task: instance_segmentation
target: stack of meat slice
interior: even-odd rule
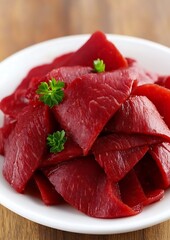
[[[170,90],[155,84],[160,79],[158,75],[150,73],[140,67],[137,62],[130,59],[125,59],[115,46],[107,40],[105,34],[96,31],[91,37],[81,48],[74,53],[67,54],[54,60],[51,64],[40,66],[32,69],[13,94],[3,99],[0,104],[1,109],[5,115],[4,125],[0,132],[0,150],[5,158],[3,169],[3,175],[13,188],[22,194],[32,179],[35,183],[45,204],[50,205],[66,202],[89,216],[101,218],[114,218],[134,215],[140,212],[144,206],[159,200],[163,197],[165,189],[169,187],[170,183],[170,116],[167,110],[170,99]],[[52,109],[40,102],[36,90],[41,82],[47,82],[53,78],[65,82],[64,99],[60,104],[53,107]],[[63,151],[56,153],[50,153],[46,143],[48,134],[61,129],[65,130],[67,138]],[[107,72],[97,73],[93,71],[93,61],[98,58],[104,60]]]

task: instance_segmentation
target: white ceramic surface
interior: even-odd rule
[[[95,219],[87,216],[68,206],[63,206],[47,207],[39,200],[30,196],[16,193],[3,178],[2,173],[3,157],[0,157],[0,204],[1,204],[12,211],[28,219],[46,226],[58,229],[72,232],[94,234],[103,234],[120,233],[132,231],[148,227],[166,220],[170,218],[170,210],[169,206],[170,200],[170,190],[167,191],[164,198],[160,201],[145,208],[141,214],[132,217],[109,220]],[[76,36],[70,36],[47,41],[33,46],[23,50],[13,55],[0,63],[0,99],[11,93],[31,68],[42,63],[47,63],[54,59],[57,56],[77,49],[88,39],[89,35],[78,35]],[[112,35],[108,35],[108,37],[120,50],[123,54],[125,56],[137,59],[146,69],[155,71],[161,74],[170,74],[170,49],[161,45],[145,40],[126,36]],[[2,113],[0,116],[0,124],[2,124]]]

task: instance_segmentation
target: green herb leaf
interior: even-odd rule
[[[49,134],[47,138],[47,143],[50,148],[50,152],[53,153],[61,152],[64,148],[64,145],[67,139],[65,135],[65,131],[63,130],[59,131],[57,131],[52,134]]]
[[[98,73],[106,71],[105,70],[105,62],[104,64],[103,60],[99,59],[95,60],[93,62],[95,72],[99,72]]]
[[[47,105],[52,108],[54,105],[58,105],[62,101],[64,97],[64,93],[63,89],[65,85],[65,83],[61,81],[56,81],[55,77],[54,79],[53,77],[48,83],[46,82],[41,82],[37,89],[36,93],[40,95],[40,101],[44,102]]]

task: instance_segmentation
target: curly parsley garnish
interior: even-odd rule
[[[55,105],[57,105],[62,101],[64,97],[64,93],[63,89],[65,85],[65,83],[61,81],[56,81],[55,77],[54,79],[53,77],[48,83],[46,82],[41,82],[37,89],[36,93],[40,95],[40,101],[41,101],[47,105],[51,108]]]
[[[94,67],[94,71],[100,73],[105,71],[105,62],[104,64],[103,60],[99,59],[95,60],[93,62]]]
[[[64,130],[60,130],[62,131],[57,131],[52,134],[49,134],[47,138],[47,144],[50,148],[50,152],[53,153],[62,152],[60,151],[64,150],[64,145],[67,139],[65,135],[66,135]]]

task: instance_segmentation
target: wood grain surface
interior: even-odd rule
[[[108,33],[131,35],[148,39],[158,42],[170,47],[170,0],[78,0],[0,0],[0,61],[15,52],[21,49],[36,43],[53,38],[72,34],[91,33],[98,29]],[[53,240],[55,239],[62,240],[123,240],[127,239],[132,240],[170,240],[170,221],[142,230],[125,234],[109,235],[95,235],[77,234],[60,231],[39,225],[23,218],[0,206],[0,240]]]

